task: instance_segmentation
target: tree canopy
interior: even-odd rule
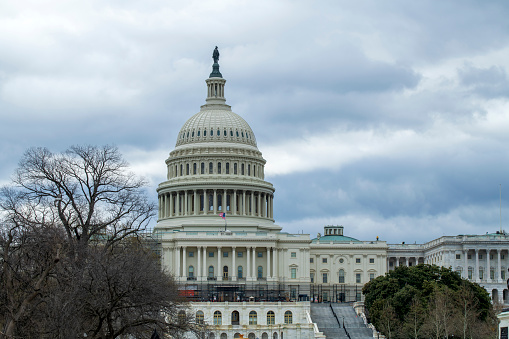
[[[462,278],[458,273],[446,268],[430,265],[420,265],[411,267],[401,266],[392,271],[369,282],[362,288],[365,296],[365,305],[371,322],[389,338],[427,338],[431,337],[442,338],[456,337],[465,338],[490,338],[496,335],[496,321],[488,292],[479,285]]]

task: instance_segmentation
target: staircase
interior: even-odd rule
[[[327,339],[339,339],[343,338],[352,339],[372,339],[373,335],[371,329],[367,328],[361,318],[358,317],[351,305],[347,304],[311,303],[311,317],[313,322],[316,323],[320,331],[325,335]]]

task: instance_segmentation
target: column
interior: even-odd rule
[[[182,275],[185,279],[187,276],[187,271],[188,273],[186,258],[187,258],[186,251],[186,246],[183,246],[183,266]]]
[[[273,249],[272,260],[272,277],[276,279],[278,278],[277,265],[277,259],[278,249],[274,247]]]
[[[396,257],[396,266],[394,267],[399,267],[399,263],[400,257]]]
[[[232,280],[236,281],[236,275],[237,271],[236,264],[236,248],[234,245],[232,248],[232,270],[231,274]]]
[[[177,279],[181,276],[180,271],[180,247],[177,246],[176,249],[176,273],[177,281],[179,280]]]
[[[256,249],[254,246],[252,249],[252,277],[256,279],[257,278],[256,265]]]
[[[250,215],[253,216],[254,216],[255,211],[254,204],[254,191],[251,191],[250,197],[251,195],[250,207],[251,211]]]
[[[193,194],[194,200],[194,215],[196,215],[198,214],[199,206],[199,202],[200,198],[197,193],[198,193],[196,189],[194,191],[194,196]]]
[[[201,257],[202,247],[197,247],[197,265],[196,278],[197,280],[201,280],[202,274],[203,269],[202,268]]]
[[[270,201],[269,205],[270,209],[270,217],[271,219],[275,218],[273,216],[273,195],[270,195],[269,197]]]
[[[237,214],[237,190],[233,190],[233,204],[232,208],[233,208],[232,214],[235,215]]]
[[[246,246],[247,263],[247,269],[246,276],[246,280],[250,278],[251,278],[251,261],[250,256],[251,252],[251,248],[247,247]]]
[[[258,216],[260,216],[258,217],[262,216],[261,209],[261,195],[262,194],[258,193],[257,200],[257,213],[254,214]]]
[[[464,256],[464,268],[463,270],[464,274],[464,278],[467,279],[468,279],[468,250],[464,249],[466,250],[463,250]]]
[[[475,249],[475,271],[474,278],[475,276],[475,281],[478,281],[479,279],[479,258],[478,253],[479,255],[479,249]]]
[[[177,191],[176,194],[176,198],[175,196],[176,201],[175,214],[175,216],[179,216],[180,214],[180,192]]]
[[[267,280],[271,277],[270,258],[270,254],[271,248],[269,247],[267,247],[267,263],[266,276]]]
[[[246,215],[245,211],[246,203],[246,192],[247,191],[243,190],[242,207],[241,215],[242,213],[242,215]]]
[[[205,245],[202,249],[203,259],[203,267],[202,265],[203,272],[202,270],[202,275],[206,281],[207,273],[207,258],[206,251],[207,253],[207,248]]]
[[[217,280],[222,280],[222,274],[221,257],[221,247],[218,247],[217,250],[217,257],[218,255],[217,262],[218,267],[217,270]]]
[[[213,191],[213,213],[216,214],[217,214],[217,191],[215,188]]]
[[[158,218],[161,218],[161,196],[158,196]]]
[[[186,189],[184,197],[185,198],[184,205],[184,213],[182,214],[187,215],[188,215],[188,209],[189,211],[188,204],[188,192]]]
[[[227,191],[225,190],[223,190],[222,199],[222,212],[226,213],[227,212],[227,208],[226,204],[227,198],[226,200]]]
[[[409,264],[409,258],[407,257],[405,257],[405,264],[408,268]]]
[[[491,249],[488,248],[486,251],[487,252],[486,267],[486,274],[487,274],[485,279],[486,279],[489,284],[491,281],[491,276],[490,259],[490,253]]]
[[[163,209],[164,213],[163,211],[163,217],[168,217],[167,195],[166,192],[163,197],[163,202],[164,206]]]
[[[173,193],[172,191],[169,195],[170,199],[168,200],[170,200],[169,205],[169,215],[170,217],[173,216]]]
[[[500,282],[502,278],[501,275],[501,249],[497,249],[497,271],[495,276],[498,280]]]

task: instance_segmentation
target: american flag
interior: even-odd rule
[[[219,213],[219,216],[223,218],[225,221],[226,214],[224,213]]]

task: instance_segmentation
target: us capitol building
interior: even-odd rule
[[[206,81],[207,91],[206,104],[183,125],[177,137],[176,146],[167,159],[167,179],[157,187],[159,205],[158,220],[154,230],[161,242],[161,255],[163,266],[175,276],[182,294],[191,301],[191,310],[198,323],[209,325],[204,337],[221,339],[234,338],[324,338],[310,312],[311,304],[327,302],[338,303],[361,301],[363,284],[401,265],[433,264],[452,268],[465,278],[479,283],[490,293],[494,302],[508,303],[506,273],[509,266],[509,236],[503,232],[481,235],[445,236],[423,244],[389,244],[385,241],[372,240],[362,241],[346,236],[342,226],[325,226],[322,234],[313,239],[307,234],[292,234],[284,232],[274,221],[273,201],[275,189],[271,183],[265,180],[264,167],[266,162],[258,148],[254,132],[243,118],[232,111],[225,98],[225,81],[219,70],[219,54],[216,47],[212,72]]]

